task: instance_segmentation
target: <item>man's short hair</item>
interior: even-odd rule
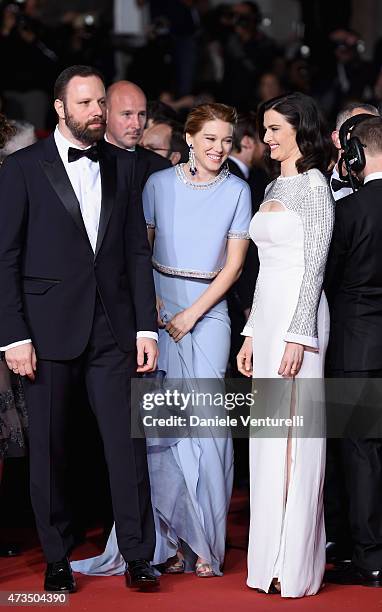
[[[180,159],[180,163],[187,163],[189,156],[189,149],[186,142],[182,127],[179,123],[173,123],[175,122],[167,124],[171,126],[170,152],[179,152],[181,155]]]
[[[353,137],[357,137],[365,147],[365,155],[370,154],[371,156],[378,155],[382,155],[382,117],[371,116],[370,119],[366,119],[354,127],[351,136]]]
[[[54,87],[54,99],[63,100],[65,99],[66,90],[69,82],[73,78],[77,76],[82,77],[88,77],[95,76],[99,78],[105,86],[105,81],[103,76],[101,72],[97,69],[91,66],[83,65],[73,65],[63,70],[57,78]]]
[[[237,123],[234,129],[233,138],[233,151],[241,152],[241,145],[242,139],[247,136],[257,140],[258,136],[256,121],[256,115],[252,112],[247,113],[239,113]]]
[[[378,109],[374,105],[360,102],[352,102],[345,106],[338,114],[336,120],[336,130],[339,131],[344,122],[351,117],[354,110],[359,109],[374,116],[379,116],[380,114]]]
[[[148,101],[147,106],[147,119],[152,120],[154,124],[161,123],[172,124],[170,123],[175,122],[178,120],[178,116],[177,112],[168,105],[158,100],[153,101]]]

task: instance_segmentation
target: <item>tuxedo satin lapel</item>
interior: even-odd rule
[[[45,160],[41,161],[41,165],[52,187],[77,226],[91,247],[83,220],[79,203],[60,157],[57,151],[57,156],[54,160],[50,161]]]
[[[99,157],[102,194],[100,219],[95,253],[95,257],[97,256],[103,241],[111,215],[116,195],[117,177],[116,158],[112,155],[107,153],[104,147],[99,147]]]

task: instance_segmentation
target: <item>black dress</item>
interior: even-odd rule
[[[27,415],[21,380],[19,376],[15,376],[9,369],[4,359],[4,353],[0,353],[0,461],[6,457],[14,457],[21,456],[25,454],[26,439],[25,435],[27,426]]]

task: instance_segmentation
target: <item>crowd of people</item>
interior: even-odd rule
[[[44,14],[45,4],[40,0],[4,0],[0,8],[0,48],[2,56],[12,59],[2,64],[0,86],[5,112],[10,117],[29,121],[39,130],[52,129],[55,119],[48,100],[55,78],[65,66],[80,63],[93,65],[103,72],[107,85],[117,79],[125,78],[138,84],[150,99],[160,99],[182,113],[183,120],[191,107],[203,101],[218,101],[235,106],[241,112],[251,111],[263,101],[287,91],[300,91],[313,97],[330,120],[334,121],[336,114],[347,103],[353,99],[378,105],[381,100],[381,40],[377,41],[370,60],[365,58],[365,47],[361,35],[350,28],[350,14],[342,5],[332,11],[332,21],[324,8],[309,8],[301,0],[299,28],[285,31],[283,44],[271,37],[258,4],[250,0],[236,3],[224,2],[216,6],[205,0],[134,0],[142,16],[148,12],[150,24],[138,39],[113,33],[113,13],[62,11],[55,21],[47,20]],[[321,30],[319,38],[314,28]],[[290,27],[287,19],[284,27]]]
[[[185,391],[219,389],[226,376],[264,380],[268,415],[288,418],[280,435],[249,435],[250,514],[247,585],[259,592],[294,597],[318,594],[325,582],[382,587],[381,457],[379,437],[348,434],[337,440],[325,438],[325,379],[364,379],[367,397],[367,379],[382,378],[381,276],[379,267],[382,221],[378,206],[382,182],[382,119],[372,87],[374,78],[358,56],[356,34],[345,30],[332,33],[336,62],[330,86],[319,79],[298,84],[292,79],[294,57],[285,73],[284,52],[259,29],[260,15],[254,2],[242,2],[201,15],[194,3],[179,2],[179,20],[170,25],[156,3],[151,3],[155,23],[168,27],[179,60],[197,65],[195,37],[204,23],[205,46],[218,75],[218,56],[225,64],[206,99],[194,95],[195,75],[190,69],[178,81],[175,61],[167,90],[156,90],[155,78],[142,90],[142,79],[113,81],[109,87],[97,65],[74,64],[61,71],[54,83],[55,130],[36,141],[35,128],[47,125],[0,115],[0,483],[5,458],[29,453],[30,491],[36,525],[47,564],[44,587],[48,591],[75,592],[74,572],[95,575],[126,574],[130,586],[145,589],[159,588],[160,575],[193,572],[202,579],[223,575],[227,518],[234,480],[246,476],[229,429],[183,436],[137,438],[131,431],[131,379],[142,376],[159,384],[180,379]],[[103,442],[114,522],[103,554],[89,559],[68,561],[75,542],[69,496],[68,414],[81,400],[77,388],[84,387]],[[130,73],[139,75],[140,54],[153,53],[159,61],[156,37],[134,57]],[[307,434],[298,435],[289,419],[304,417]],[[3,17],[13,31],[15,12],[10,3]],[[13,96],[25,108],[34,107],[36,98]],[[18,554],[13,544],[3,543],[0,555]],[[37,45],[45,60],[57,61],[45,48]],[[4,102],[18,90],[4,86]],[[332,133],[322,111],[336,122]],[[363,394],[355,410],[369,406]],[[335,568],[324,573],[328,560]],[[204,84],[212,80],[199,74]]]

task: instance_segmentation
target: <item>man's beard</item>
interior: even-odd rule
[[[97,123],[102,122],[102,126],[96,128],[91,124],[95,122],[94,118],[85,123],[81,123],[75,120],[65,107],[65,123],[75,139],[87,145],[91,145],[104,137],[106,123],[103,118],[97,119]]]

